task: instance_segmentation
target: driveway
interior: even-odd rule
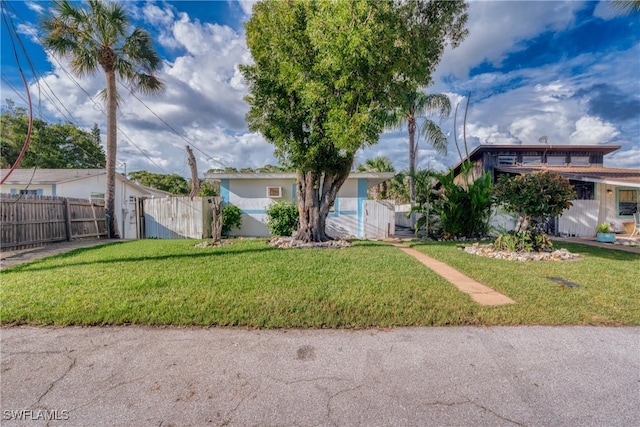
[[[232,328],[157,328],[131,327],[55,328],[16,327],[0,329],[1,349],[1,410],[3,426],[128,426],[294,426],[640,426],[640,327],[490,327],[412,328],[357,330],[247,330]]]

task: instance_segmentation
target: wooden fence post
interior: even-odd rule
[[[68,198],[64,198],[63,201],[63,207],[65,223],[65,232],[67,242],[72,240],[71,217],[71,209],[69,203]]]

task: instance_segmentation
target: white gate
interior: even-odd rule
[[[211,237],[212,209],[205,198],[196,197],[192,200],[188,197],[166,197],[168,198],[144,199],[144,238],[174,239],[203,239]]]
[[[390,237],[395,233],[395,208],[393,202],[387,201],[382,201],[366,200],[363,203],[364,217],[364,233],[363,238],[372,239],[378,239]]]

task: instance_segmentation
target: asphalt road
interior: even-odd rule
[[[502,327],[402,328],[387,330],[248,330],[229,328],[196,329],[131,327],[53,328],[0,328],[1,360],[1,426],[455,426],[640,426],[640,327]]]

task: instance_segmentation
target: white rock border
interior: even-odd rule
[[[330,248],[337,249],[345,247],[350,247],[353,245],[350,241],[342,239],[323,242],[312,242],[308,243],[298,240],[296,240],[292,237],[274,237],[267,243],[269,246],[286,249],[295,248],[301,249],[306,248]]]
[[[563,248],[549,252],[521,252],[499,251],[494,248],[493,244],[483,244],[475,243],[471,246],[461,247],[460,249],[467,253],[494,259],[500,259],[512,261],[562,261],[574,261],[584,259],[581,255],[572,253]]]

